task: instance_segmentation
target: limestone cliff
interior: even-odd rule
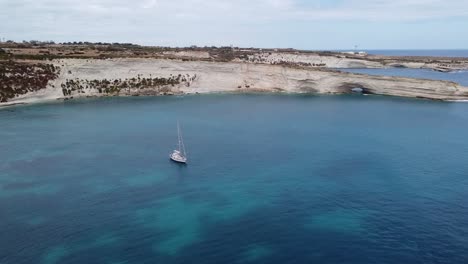
[[[68,59],[54,60],[52,63],[59,74],[53,80],[49,80],[47,87],[18,95],[14,98],[9,98],[7,103],[25,103],[39,100],[72,98],[89,96],[138,95],[154,95],[194,93],[231,92],[257,92],[261,91],[299,93],[329,93],[333,94],[350,93],[353,88],[362,88],[364,93],[386,95],[443,100],[468,100],[468,88],[451,82],[395,77],[375,76],[347,73],[337,71],[307,67],[230,62],[185,61],[177,60],[132,58],[126,59]]]

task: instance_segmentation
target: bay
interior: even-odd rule
[[[178,97],[103,98],[0,109],[0,260],[1,264],[44,263],[379,263],[464,263],[468,261],[468,140],[468,104],[376,96],[232,95],[205,95]],[[187,167],[172,163],[168,156],[177,141],[176,120],[181,123],[189,158]]]

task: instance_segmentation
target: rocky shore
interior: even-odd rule
[[[188,61],[160,59],[128,58],[130,59],[67,59],[53,60],[46,69],[54,69],[55,74],[51,75],[41,72],[32,71],[28,74],[3,74],[4,78],[17,81],[16,83],[8,82],[14,88],[10,91],[21,91],[13,96],[5,97],[1,104],[28,103],[47,100],[66,99],[95,96],[123,96],[160,95],[235,92],[275,92],[298,93],[335,94],[344,94],[353,92],[353,88],[359,88],[363,93],[372,94],[443,100],[468,100],[468,88],[452,82],[383,76],[373,76],[341,72],[335,70],[306,67],[278,65],[254,64],[239,62],[222,62]],[[20,89],[24,83],[29,83],[34,76],[47,80],[47,84],[36,89]]]
[[[221,48],[162,49],[119,46],[94,47],[89,45],[72,47],[62,46],[3,48],[7,51],[0,60],[0,106],[38,102],[49,100],[67,100],[79,97],[161,95],[234,92],[234,93],[257,92],[309,93],[324,94],[342,94],[354,92],[358,89],[361,93],[441,100],[468,100],[468,88],[453,82],[395,77],[366,75],[341,72],[334,68],[372,68],[395,67],[443,69],[444,71],[468,68],[468,63],[465,59],[396,57],[376,56],[327,52],[302,52],[291,50],[272,50]]]

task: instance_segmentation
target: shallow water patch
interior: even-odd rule
[[[47,195],[53,195],[58,193],[63,190],[64,185],[58,184],[50,183],[48,184],[42,184],[20,189],[6,189],[0,185],[0,198],[6,198],[15,196],[26,195],[40,195],[38,196]]]
[[[48,250],[46,254],[44,256],[42,262],[42,264],[52,264],[61,263],[60,261],[65,257],[71,253],[71,252],[67,247],[63,246],[57,246]]]
[[[146,187],[158,184],[162,182],[167,179],[167,175],[160,173],[154,172],[152,173],[147,173],[135,175],[127,177],[123,180],[125,183],[131,187]]]
[[[255,245],[251,245],[243,252],[242,257],[239,262],[241,263],[250,262],[256,262],[268,257],[272,255],[273,251],[271,248],[265,245],[259,244],[253,244]]]
[[[171,197],[157,202],[161,206],[141,209],[136,212],[137,223],[156,232],[160,230],[169,236],[162,238],[162,233],[155,233],[157,241],[154,246],[155,251],[171,255],[175,255],[181,249],[200,240],[200,227],[201,223],[200,217],[207,211],[211,209],[208,203],[203,204],[193,203],[189,203],[181,197]]]
[[[43,256],[41,264],[49,264],[66,263],[64,260],[65,258],[74,254],[86,251],[95,248],[112,247],[116,246],[121,242],[121,238],[112,233],[105,233],[95,238],[90,240],[78,242],[74,244],[65,244],[53,247],[47,250]]]
[[[157,201],[158,206],[140,209],[136,213],[136,223],[152,230],[157,241],[154,246],[156,252],[174,255],[184,248],[203,240],[202,232],[205,225],[214,224],[224,221],[228,221],[242,216],[253,210],[266,205],[267,203],[248,193],[246,189],[234,185],[229,188],[222,188],[223,191],[214,195],[221,197],[222,203],[216,200],[210,199],[205,202],[195,201],[178,196],[168,198]]]
[[[44,216],[34,216],[23,220],[25,223],[31,226],[36,226],[41,225],[47,222],[48,220],[48,218]]]
[[[335,232],[342,233],[362,233],[366,231],[366,218],[370,215],[371,211],[367,210],[336,209],[338,210],[330,211],[322,213],[309,217],[304,225],[305,228],[309,230],[319,230]]]

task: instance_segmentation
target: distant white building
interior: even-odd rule
[[[364,56],[368,55],[368,53],[363,51],[358,51],[360,52],[354,51],[345,51],[347,52],[343,52],[341,53],[346,54],[355,55]]]

